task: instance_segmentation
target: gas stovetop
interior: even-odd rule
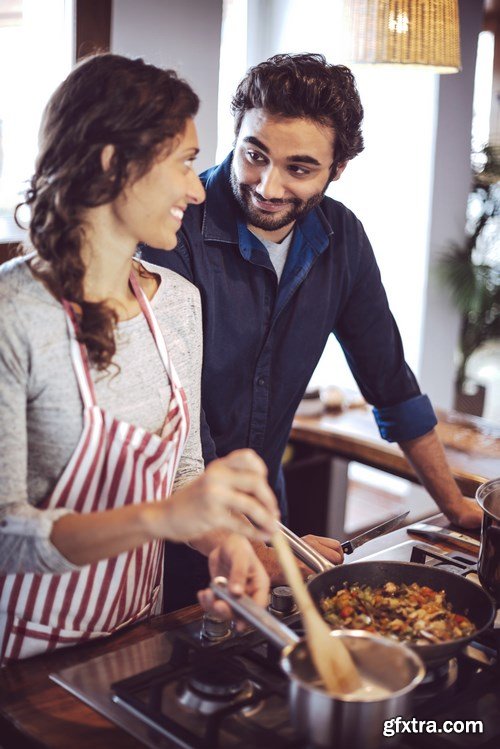
[[[287,749],[308,747],[307,740],[296,735],[291,725],[288,703],[288,679],[279,668],[279,651],[254,630],[240,634],[206,618],[175,629],[52,675],[54,680],[137,738],[146,746],[160,748],[227,749],[238,746],[247,749]],[[425,721],[426,733],[413,733],[417,724],[399,724],[399,748],[451,749],[458,747],[497,749],[500,745],[500,667],[497,655],[500,636],[500,630],[493,630],[470,645],[456,658],[428,675],[415,694],[412,715],[416,721]],[[475,575],[475,558],[461,552],[446,554],[428,544],[410,541],[367,558],[416,562],[446,567],[465,575]],[[272,602],[274,613],[300,633],[300,619],[285,589],[275,589]],[[465,733],[456,721],[483,721],[483,733]],[[438,731],[445,721],[454,721],[455,733],[431,733],[433,720]],[[382,740],[394,747],[394,738]]]

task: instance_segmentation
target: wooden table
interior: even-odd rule
[[[177,627],[199,617],[201,612],[196,605],[166,616],[157,617],[148,622],[136,626],[123,633],[99,642],[58,651],[50,655],[40,656],[16,663],[0,670],[0,746],[4,749],[138,749],[143,746],[140,742],[96,712],[49,679],[49,674],[154,636],[163,631]],[[409,539],[406,531],[402,529],[369,542],[359,549],[350,557],[351,561],[390,547]],[[431,520],[446,525],[442,515]]]
[[[349,461],[356,461],[418,483],[416,475],[397,444],[389,443],[381,438],[370,408],[364,405],[337,413],[326,413],[316,417],[295,417],[290,438],[291,444],[297,447],[307,446],[329,454],[332,459],[332,466],[327,529],[328,534],[338,538],[343,536],[343,531],[347,484],[347,469]],[[436,428],[443,443],[452,472],[465,496],[474,496],[477,487],[486,481],[500,476],[500,425],[495,425],[476,417],[471,417],[451,411],[442,411],[437,411],[439,422]]]

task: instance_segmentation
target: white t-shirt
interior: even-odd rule
[[[263,243],[267,250],[271,261],[275,270],[279,283],[286,261],[291,244],[294,232],[292,230],[281,242],[277,243],[263,238],[253,231],[248,227],[251,232]]]

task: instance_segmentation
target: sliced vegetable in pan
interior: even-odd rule
[[[367,585],[351,585],[340,590],[335,595],[321,599],[321,605],[325,619],[335,628],[360,629],[378,633],[401,641],[419,645],[431,643],[440,643],[468,636],[476,631],[475,625],[465,616],[454,612],[443,591],[438,592],[426,586],[411,584],[387,582],[384,586],[373,588]]]

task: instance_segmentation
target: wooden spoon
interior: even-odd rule
[[[330,636],[331,629],[318,612],[302,578],[300,570],[286,538],[279,530],[274,534],[271,539],[288,582],[292,590],[303,620],[307,642],[313,663],[328,692],[336,694],[351,692],[361,686],[361,679],[349,651],[339,638]]]

